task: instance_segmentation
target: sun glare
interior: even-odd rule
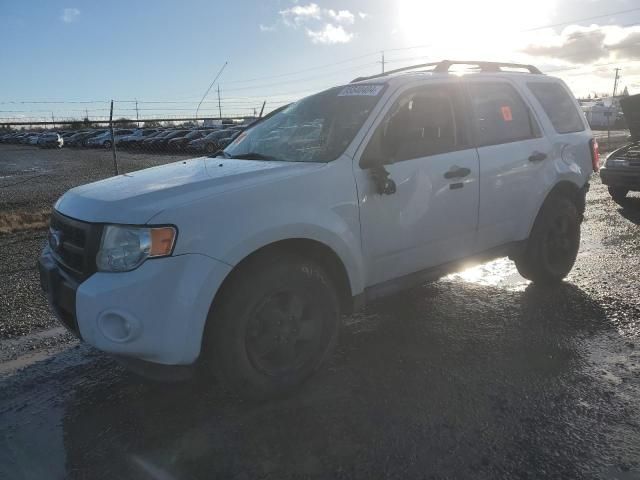
[[[556,0],[539,0],[535,2],[527,2],[516,0],[458,0],[444,1],[398,0],[397,20],[397,31],[408,45],[417,45],[428,44],[432,49],[435,56],[455,57],[499,56],[514,50],[513,34],[531,28],[539,27],[548,23],[555,6]]]

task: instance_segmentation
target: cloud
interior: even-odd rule
[[[632,32],[619,42],[608,45],[609,50],[615,53],[618,58],[623,58],[635,60],[640,59],[640,30]]]
[[[362,19],[364,19],[368,17],[369,15],[366,13],[362,12],[358,12],[358,16]]]
[[[328,44],[348,43],[353,38],[354,34],[348,32],[341,26],[335,26],[331,24],[327,24],[320,30],[305,29],[307,34],[313,43],[318,44]]]
[[[314,44],[330,44],[347,43],[353,39],[355,34],[347,29],[355,24],[358,16],[360,20],[365,18],[368,15],[360,11],[357,15],[348,10],[338,10],[323,8],[319,7],[317,3],[310,3],[305,5],[295,5],[289,8],[279,11],[282,22],[285,26],[296,29],[303,28],[307,35]]]
[[[322,12],[318,5],[314,3],[305,6],[297,5],[287,9],[282,10],[279,12],[285,24],[289,25],[298,26],[311,19],[315,19],[318,20],[322,18]]]
[[[277,30],[277,27],[274,25],[266,25],[260,24],[259,27],[260,31],[263,32],[273,32]]]
[[[595,25],[588,27],[574,25],[564,28],[560,34],[548,30],[538,35],[537,41],[531,42],[521,51],[532,56],[564,61],[575,64],[585,64],[603,60],[640,60],[640,27],[599,26]]]
[[[80,10],[76,8],[65,8],[62,13],[61,17],[60,18],[63,22],[67,23],[71,23],[76,21],[79,18],[80,14]]]
[[[338,23],[342,23],[351,25],[355,22],[355,18],[354,14],[347,10],[341,10],[337,12],[331,9],[330,9],[325,12],[330,18]]]

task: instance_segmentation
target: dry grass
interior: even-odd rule
[[[50,209],[32,212],[21,211],[7,212],[0,212],[0,234],[14,233],[19,231],[43,229],[47,227],[49,222],[49,218],[51,213]]]

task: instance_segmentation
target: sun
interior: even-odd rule
[[[454,0],[436,1],[414,0],[398,0],[396,30],[407,45],[429,45],[436,56],[492,59],[490,57],[507,54],[515,48],[514,38],[527,29],[539,27],[548,24],[555,8],[556,0],[539,0],[535,2],[516,0]]]

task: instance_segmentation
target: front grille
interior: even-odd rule
[[[65,216],[54,210],[51,218],[49,234],[49,245],[57,262],[60,266],[77,280],[83,280],[96,271],[95,262],[95,256],[99,247],[99,243],[102,227],[98,225],[80,221]]]

